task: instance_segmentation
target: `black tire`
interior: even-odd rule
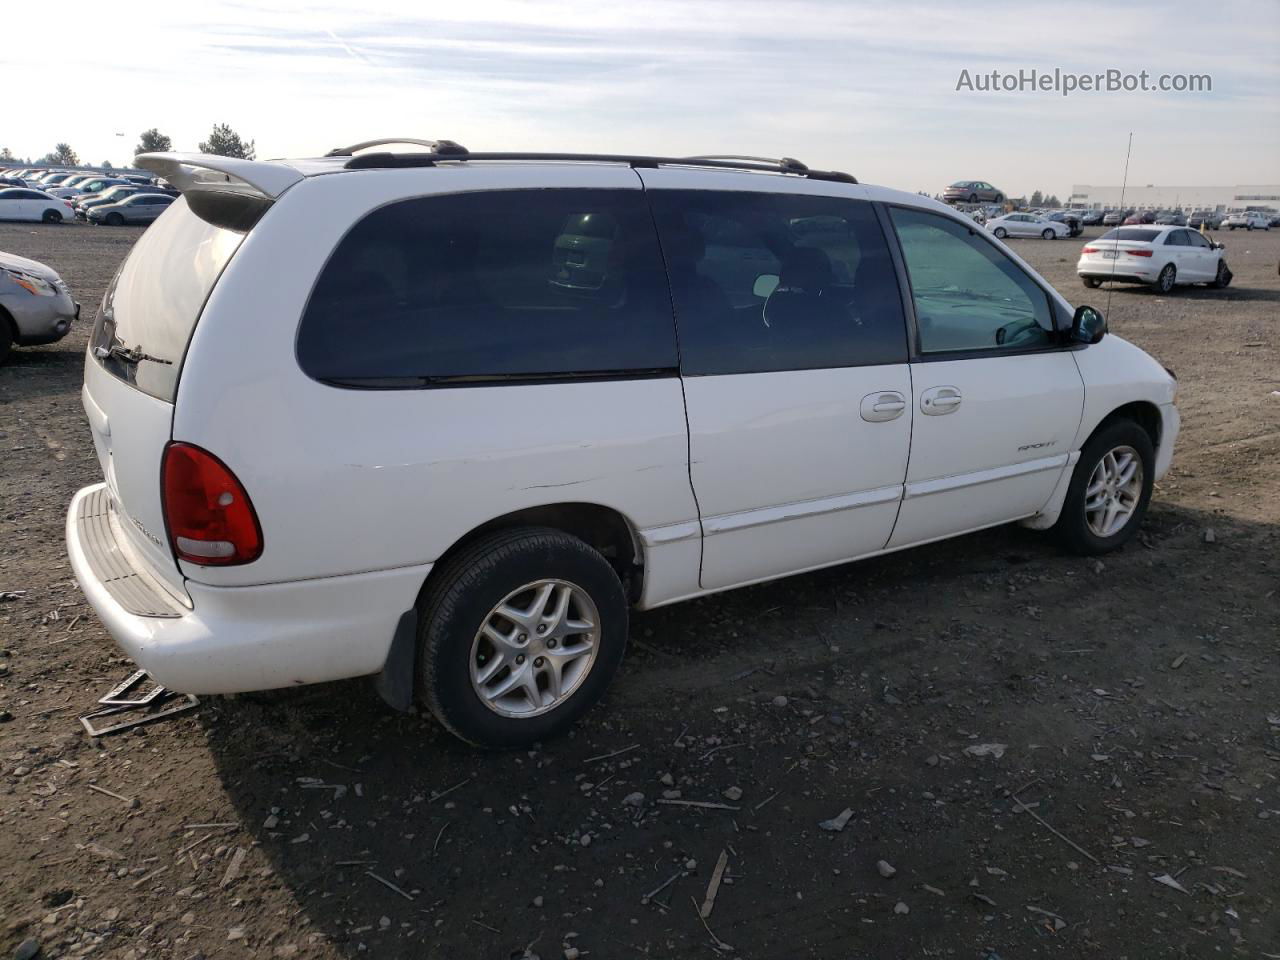
[[[1158,276],[1154,284],[1157,290],[1164,294],[1170,294],[1174,289],[1176,281],[1176,269],[1173,264],[1167,264],[1162,270]]]
[[[13,328],[10,319],[3,309],[0,309],[0,365],[6,362],[10,354],[14,338],[13,333]]]
[[[62,222],[63,218],[61,214],[57,211],[52,209],[46,209],[42,216],[42,222],[49,224],[57,224]]]
[[[1041,235],[1043,239],[1047,240],[1051,240],[1056,239],[1056,231],[1046,228]]]
[[[1084,286],[1090,289],[1096,289],[1102,286],[1103,281],[1099,279],[1091,277],[1081,277]]]
[[[1135,535],[1143,520],[1149,504],[1153,483],[1155,452],[1150,436],[1134,420],[1118,419],[1097,432],[1085,445],[1075,469],[1059,518],[1052,529],[1066,548],[1081,555],[1099,555],[1118,549]],[[1108,537],[1101,537],[1090,527],[1084,507],[1086,489],[1096,468],[1105,455],[1120,447],[1129,447],[1137,452],[1143,471],[1141,490],[1136,508],[1122,527]]]
[[[997,193],[995,196],[994,203],[1003,203],[1004,199],[1002,194]]]
[[[996,238],[1003,240],[1007,235],[1007,231],[1002,227],[998,227],[994,229],[993,233]]]
[[[1209,284],[1214,288],[1219,289],[1223,289],[1229,286],[1232,278],[1232,274],[1225,260],[1220,260],[1216,273],[1215,279]]]
[[[103,219],[105,223],[112,226],[119,226],[124,224],[124,219],[122,215],[116,212],[112,212]]]
[[[603,695],[623,659],[628,632],[628,604],[619,576],[600,553],[581,540],[553,528],[527,527],[501,531],[482,537],[456,554],[438,574],[420,602],[418,685],[420,699],[447,730],[471,744],[490,749],[515,749],[562,734]],[[600,618],[595,659],[575,690],[550,711],[525,717],[505,717],[489,707],[473,686],[471,674],[472,647],[490,612],[515,590],[543,578],[561,579],[582,589],[594,604]]]

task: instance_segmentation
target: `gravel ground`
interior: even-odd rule
[[[1079,242],[1013,241],[1070,299],[1107,308],[1112,328],[1178,371],[1184,427],[1172,473],[1159,486],[1141,539],[1101,562],[1062,555],[1046,537],[1012,527],[635,616],[628,660],[610,696],[571,736],[529,752],[478,755],[455,742],[424,717],[391,713],[363,681],[251,697],[207,699],[189,716],[91,743],[76,718],[129,669],[71,580],[61,530],[71,493],[100,477],[78,396],[88,319],[138,229],[0,224],[0,248],[57,267],[84,303],[86,318],[61,345],[18,351],[0,373],[0,711],[0,950],[34,939],[47,957],[259,957],[602,958],[736,955],[747,958],[1274,957],[1280,955],[1280,596],[1280,334],[1280,234],[1222,233],[1236,277],[1230,290],[1181,289],[1168,298],[1135,287],[1086,292],[1073,277]],[[725,864],[710,917],[698,916],[722,856]]]

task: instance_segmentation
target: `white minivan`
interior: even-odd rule
[[[1107,331],[1097,310],[1072,307],[1003,243],[941,203],[788,161],[470,152],[449,141],[423,141],[419,152],[391,152],[381,140],[308,160],[266,162],[162,153],[138,158],[184,193],[139,239],[106,292],[89,346],[83,398],[105,480],[76,494],[66,520],[70,562],[90,602],[122,649],[170,689],[226,694],[370,675],[393,706],[423,702],[449,730],[476,745],[522,746],[562,731],[601,695],[624,655],[629,606],[645,609],[1015,521],[1056,532],[1072,550],[1099,554],[1125,544],[1142,521],[1154,482],[1168,470],[1179,425],[1173,376],[1143,351]]]

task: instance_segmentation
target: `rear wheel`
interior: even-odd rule
[[[124,219],[121,214],[115,212],[108,214],[105,218],[105,223],[109,225],[116,226],[123,225]]]
[[[1053,229],[1046,228],[1041,235],[1043,239],[1047,240],[1051,240],[1056,238],[1056,233]]]
[[[447,564],[424,597],[419,638],[419,690],[426,705],[447,729],[469,743],[488,748],[518,748],[563,733],[603,694],[622,660],[627,634],[628,604],[618,575],[601,554],[581,540],[554,529],[529,527],[495,533],[465,548]]]
[[[1085,445],[1078,462],[1059,518],[1053,529],[1067,547],[1075,552],[1088,555],[1103,554],[1119,548],[1135,534],[1147,510],[1153,485],[1154,447],[1147,432],[1131,419],[1120,419],[1100,431]]]
[[[978,198],[976,193],[971,193],[968,198],[968,203],[977,203]]]
[[[61,223],[63,218],[61,214],[55,210],[49,209],[44,211],[42,218],[42,222],[52,224]]]
[[[1005,200],[1002,194],[996,193],[994,200],[995,203],[1001,203]]]
[[[995,237],[1000,239],[1004,239],[1007,235],[1007,231],[1002,227],[997,227],[993,232]]]
[[[5,313],[3,309],[0,309],[0,364],[3,364],[7,359],[10,353],[13,342],[13,330],[10,319]]]
[[[1081,277],[1084,286],[1091,289],[1095,289],[1101,286],[1103,281],[1092,277]]]
[[[1174,289],[1176,278],[1176,270],[1173,264],[1167,264],[1161,271],[1155,282],[1156,288],[1162,293],[1169,293]]]

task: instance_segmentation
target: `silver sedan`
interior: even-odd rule
[[[6,359],[13,344],[27,346],[56,342],[66,335],[72,323],[79,316],[80,306],[71,296],[68,286],[56,272],[44,264],[0,251],[0,363]]]

